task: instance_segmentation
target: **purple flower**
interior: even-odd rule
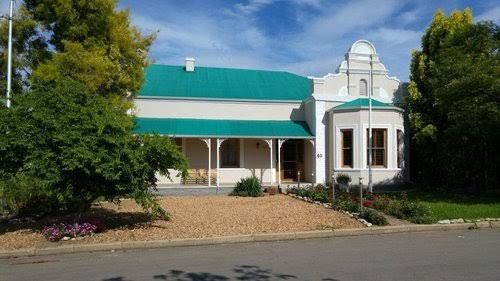
[[[48,240],[53,242],[61,240],[64,236],[75,237],[79,237],[88,236],[93,234],[97,231],[98,227],[91,223],[85,222],[80,224],[68,224],[62,223],[49,225],[44,227],[41,232]]]

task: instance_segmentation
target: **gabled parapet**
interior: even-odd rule
[[[345,54],[345,58],[336,69],[336,73],[329,73],[322,77],[308,77],[312,80],[313,88],[313,95],[322,100],[344,102],[362,96],[368,96],[371,90],[373,97],[388,103],[392,103],[400,98],[398,98],[401,81],[395,77],[388,76],[388,71],[381,61],[374,45],[370,42],[366,40],[358,40],[352,44]]]

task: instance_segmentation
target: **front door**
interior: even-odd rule
[[[301,171],[301,180],[303,180],[303,140],[287,140],[282,146],[281,150],[282,156],[281,155],[282,162],[283,172],[282,181],[298,181],[298,172]]]

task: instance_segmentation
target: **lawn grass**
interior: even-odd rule
[[[417,201],[422,203],[428,205],[431,210],[431,217],[433,221],[436,221],[444,219],[456,219],[460,218],[467,219],[492,218],[500,218],[500,195],[496,194],[490,195],[467,195],[445,194],[441,194],[418,192],[408,192],[408,198],[412,201]]]

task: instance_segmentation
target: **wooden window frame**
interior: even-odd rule
[[[343,168],[353,168],[354,166],[354,130],[351,128],[346,128],[344,129],[340,129],[340,152],[339,150],[340,156],[340,166]],[[350,147],[345,147],[344,140],[344,132],[350,132],[351,136],[351,143]],[[346,150],[350,150],[351,157],[351,161],[350,165],[346,165],[344,161],[344,154]]]
[[[403,161],[404,157],[403,155],[404,151],[403,147],[404,143],[404,133],[401,129],[397,129],[396,132],[396,157],[397,163],[396,167],[399,168],[403,168]]]
[[[372,167],[377,168],[387,168],[388,166],[388,153],[387,149],[388,143],[388,129],[384,128],[372,128],[372,163],[373,161]],[[367,166],[369,166],[370,154],[369,156],[370,148],[370,139],[369,130],[367,127],[367,147],[366,151],[367,159]],[[375,146],[374,144],[376,139],[376,135],[381,132],[383,133],[383,146]],[[376,162],[375,155],[376,155],[375,151],[380,151],[378,150],[382,150],[382,160],[383,158],[382,164],[378,164],[374,162]]]

